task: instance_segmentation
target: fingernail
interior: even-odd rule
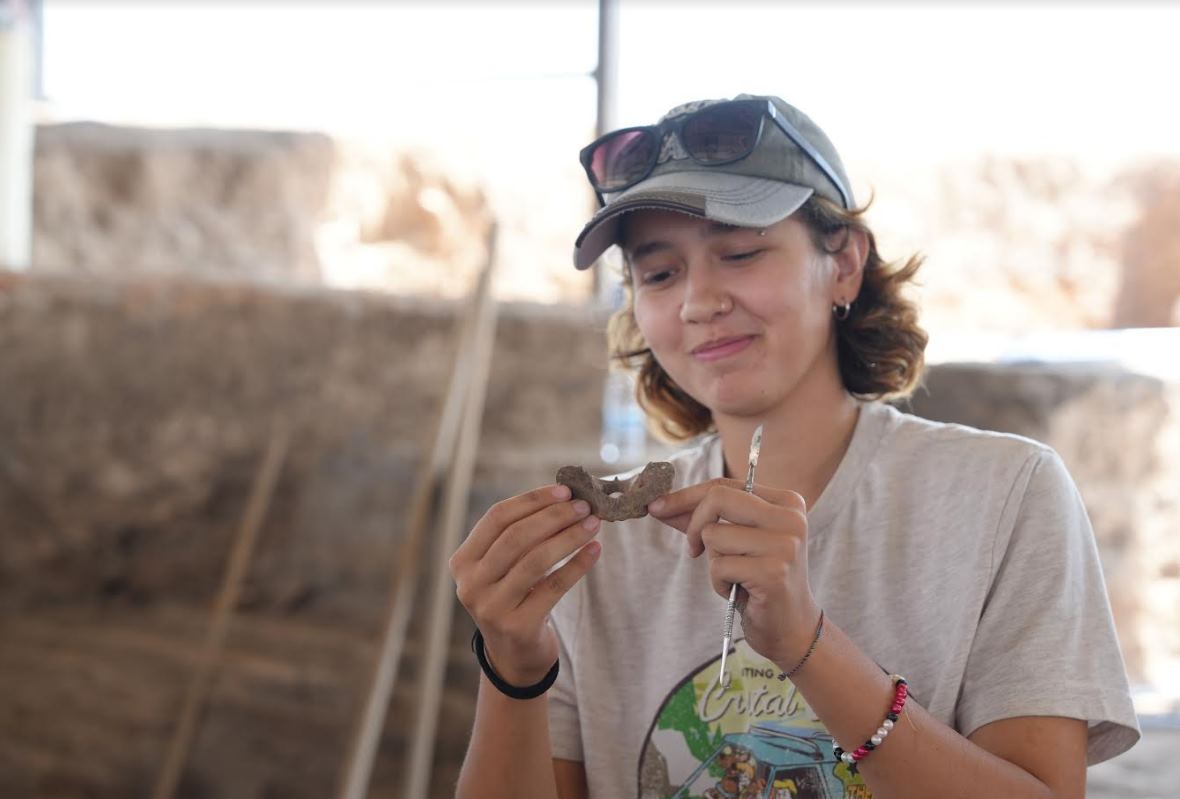
[[[568,499],[571,496],[569,487],[564,485],[559,485],[554,488],[552,492],[554,497],[560,500]]]
[[[659,513],[663,508],[665,504],[664,500],[661,498],[656,500],[649,504],[648,508],[649,512],[654,513]]]
[[[597,541],[592,541],[585,546],[583,549],[592,555],[597,555],[601,550],[601,543]]]
[[[583,527],[588,530],[594,530],[599,525],[600,521],[596,516],[590,516],[581,523]]]
[[[589,504],[582,500],[578,500],[573,505],[575,512],[580,515],[583,515],[589,512],[590,508]]]

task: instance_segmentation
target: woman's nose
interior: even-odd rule
[[[691,277],[686,281],[685,294],[680,311],[680,321],[687,323],[707,323],[730,312],[733,308],[733,300],[721,284],[711,280]]]

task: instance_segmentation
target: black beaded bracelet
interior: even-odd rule
[[[481,631],[477,628],[472,639],[472,648],[483,672],[495,688],[505,695],[515,699],[525,700],[535,698],[545,693],[553,684],[557,677],[559,669],[559,661],[555,661],[554,665],[542,680],[534,685],[521,688],[509,684],[495,672],[487,658]]]
[[[777,679],[780,681],[784,681],[799,671],[808,660],[814,651],[821,637],[824,625],[824,610],[821,608],[817,627],[810,645],[800,661],[791,669],[787,671],[779,673]]]

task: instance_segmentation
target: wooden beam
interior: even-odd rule
[[[431,452],[418,472],[414,497],[404,526],[401,544],[396,551],[392,589],[386,611],[382,639],[367,689],[365,705],[355,728],[348,758],[337,799],[363,799],[367,796],[371,773],[402,656],[418,582],[418,567],[424,542],[429,531],[438,489],[446,475],[449,482],[466,399],[471,391],[472,366],[478,349],[479,324],[492,297],[492,282],[496,243],[496,229],[493,223],[487,242],[488,258],[476,284],[459,329],[454,365],[442,409],[436,421]]]
[[[289,433],[285,423],[277,422],[272,429],[267,449],[255,477],[252,490],[244,516],[234,540],[221,588],[215,602],[210,626],[183,704],[179,720],[153,794],[153,799],[171,799],[175,794],[196,729],[200,713],[210,689],[215,669],[223,650],[226,631],[251,559],[258,532],[267,513],[288,447]]]
[[[30,269],[31,263],[32,215],[32,177],[34,134],[32,107],[33,65],[32,17],[24,0],[0,0],[0,269],[19,271]]]
[[[426,618],[427,643],[422,663],[416,724],[411,744],[402,799],[426,799],[435,744],[435,737],[455,599],[454,584],[449,573],[448,562],[465,532],[472,480],[480,436],[486,391],[493,354],[498,308],[495,298],[489,295],[479,308],[474,337],[476,346],[453,471],[448,482],[442,518],[435,535],[435,562],[431,577],[434,583]]]

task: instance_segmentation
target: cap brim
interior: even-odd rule
[[[632,211],[646,209],[675,211],[741,227],[766,227],[781,221],[800,208],[814,192],[812,188],[773,180],[713,171],[677,171],[651,177],[615,197],[590,220],[575,241],[574,262],[577,269],[584,270],[593,264],[607,249],[618,241],[621,216]]]

